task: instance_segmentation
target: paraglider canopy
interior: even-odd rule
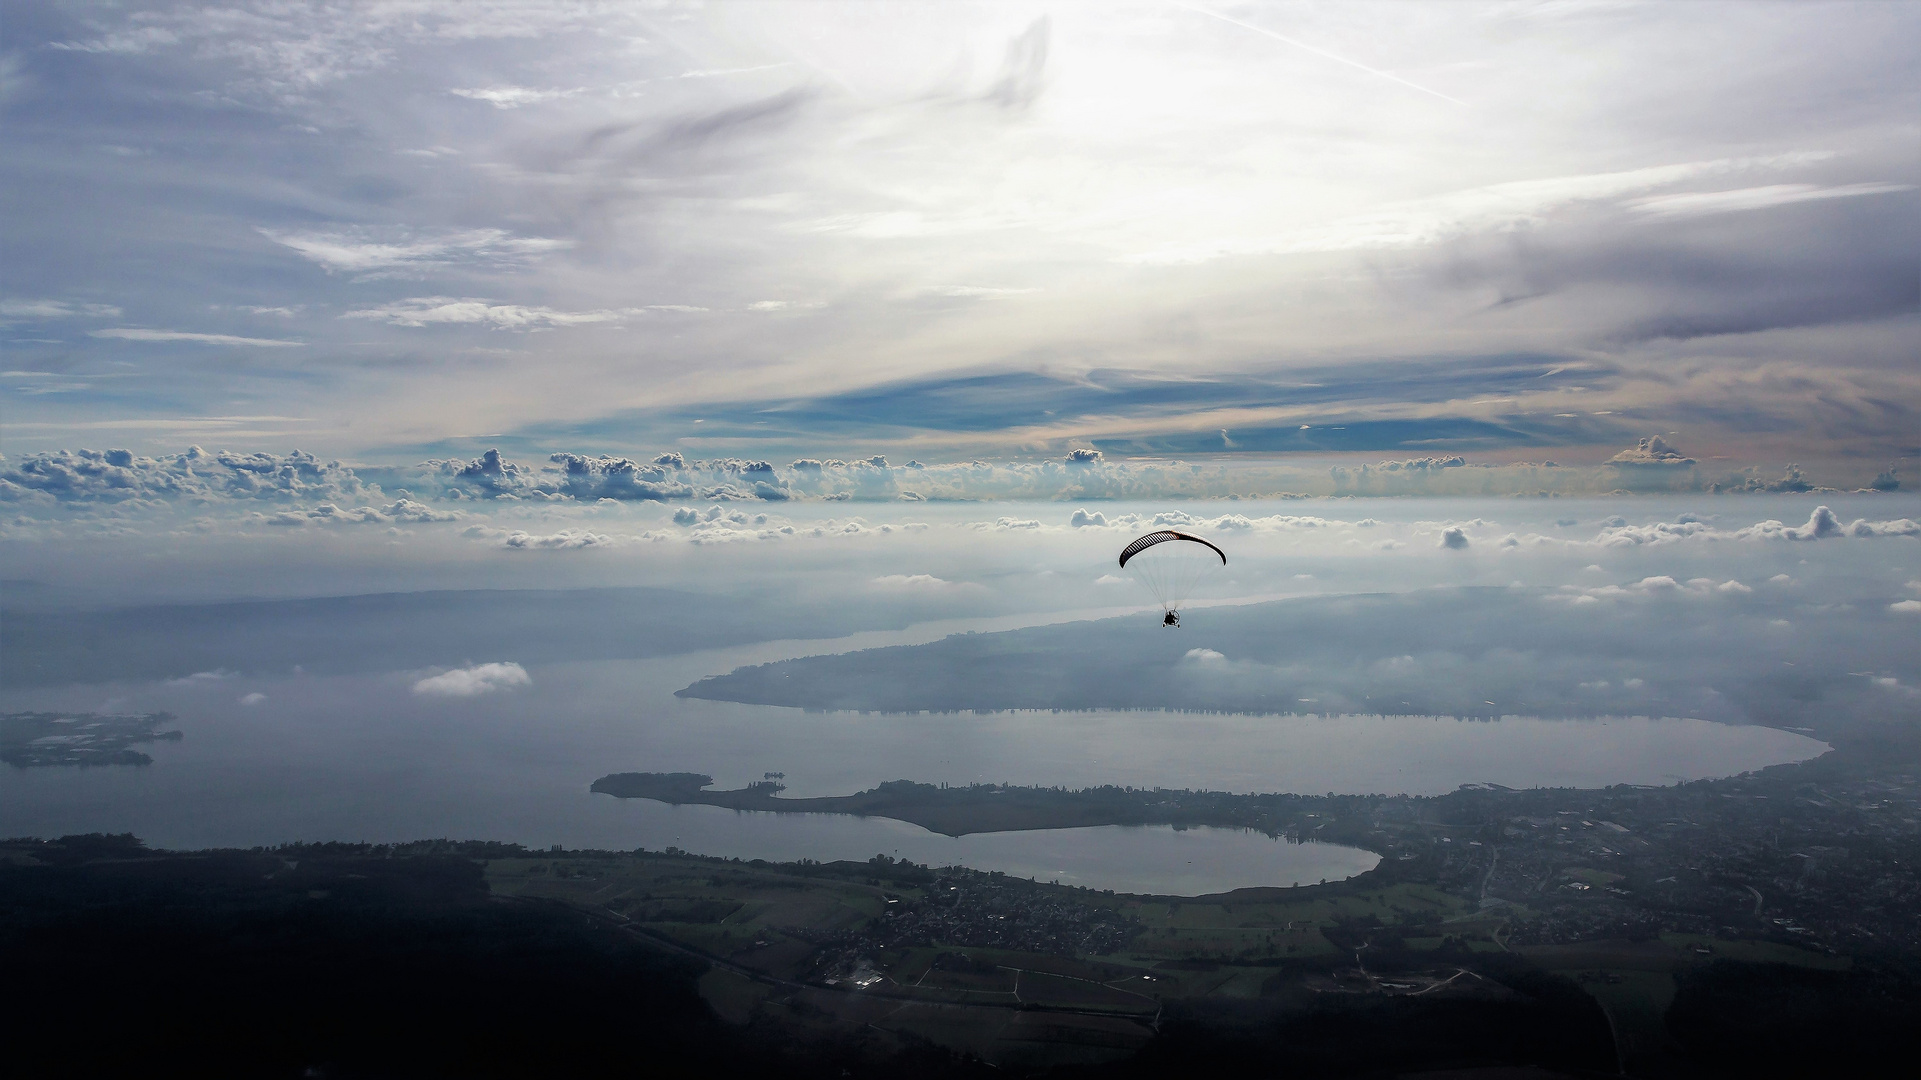
[[[1226,566],[1226,555],[1219,547],[1199,537],[1172,530],[1160,530],[1139,537],[1125,547],[1118,558],[1120,567],[1132,570],[1135,576],[1148,587],[1167,614],[1162,625],[1173,627],[1180,625],[1176,614],[1190,592],[1202,579]]]
[[[1119,556],[1119,566],[1125,568],[1132,558],[1149,548],[1164,543],[1176,541],[1186,541],[1202,545],[1218,556],[1221,566],[1226,564],[1226,554],[1217,546],[1201,538],[1188,534],[1172,530],[1161,530],[1141,536],[1126,546]]]

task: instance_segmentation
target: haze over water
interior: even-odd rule
[[[197,678],[7,690],[4,708],[174,712],[183,741],[153,745],[151,767],[83,770],[7,770],[0,774],[0,834],[133,831],[161,847],[247,846],[303,839],[399,840],[440,835],[617,849],[670,847],[740,858],[866,858],[877,852],[937,864],[956,863],[1096,887],[1184,894],[1344,877],[1373,865],[1374,855],[1325,844],[1292,845],[1233,830],[1102,829],[942,838],[908,823],[832,815],[774,815],[616,799],[586,791],[594,777],[616,771],[696,771],[732,788],[779,771],[791,797],[847,794],[889,780],[1080,787],[1107,784],[1255,792],[1439,794],[1469,782],[1521,787],[1672,783],[1815,757],[1826,747],[1797,732],[1692,719],[1608,716],[1567,720],[1089,710],[942,714],[826,713],[675,697],[673,692],[706,675],[781,657],[936,640],[967,621],[861,634],[844,642],[775,642],[658,658],[526,665],[527,685],[460,698],[419,694],[419,670],[332,675],[212,672]],[[995,629],[1050,620],[1027,615],[972,621]],[[1189,624],[1204,627],[1210,609],[1196,608]]]

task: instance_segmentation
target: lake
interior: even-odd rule
[[[890,779],[1084,786],[1106,783],[1259,792],[1438,794],[1475,781],[1519,787],[1673,783],[1817,757],[1826,745],[1790,731],[1676,718],[1466,721],[1428,717],[1249,715],[1116,711],[917,715],[824,713],[674,698],[672,692],[705,675],[778,657],[934,639],[955,628],[947,623],[830,642],[776,642],[647,661],[600,661],[530,667],[532,686],[479,698],[429,699],[411,692],[419,673],[223,678],[5,691],[3,708],[175,712],[185,740],[146,747],[155,763],[143,768],[0,770],[0,834],[48,836],[87,831],[134,832],[158,847],[248,846],[302,840],[390,841],[444,836],[617,849],[678,847],[699,853],[742,858],[866,859],[878,853],[939,865],[956,864],[1095,888],[1188,895],[1240,887],[1342,879],[1372,867],[1375,855],[1338,845],[1289,843],[1242,830],[1113,827],[945,837],[892,819],[753,813],[596,796],[587,785],[610,771],[695,771],[728,788],[781,771],[791,796],[847,794]]]

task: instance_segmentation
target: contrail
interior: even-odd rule
[[[1442,99],[1457,105],[1466,106],[1465,102],[1385,71],[1376,69],[1339,55],[1286,36],[1271,30],[1235,19],[1201,7],[1187,4],[1175,4],[1180,7],[1280,41],[1294,47],[1355,68],[1376,76]]]

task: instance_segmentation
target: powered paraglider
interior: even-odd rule
[[[1141,536],[1126,546],[1119,556],[1119,567],[1132,570],[1136,578],[1148,587],[1165,611],[1163,626],[1179,627],[1178,611],[1194,588],[1210,575],[1225,567],[1226,555],[1219,547],[1199,537],[1171,530],[1161,530]]]

